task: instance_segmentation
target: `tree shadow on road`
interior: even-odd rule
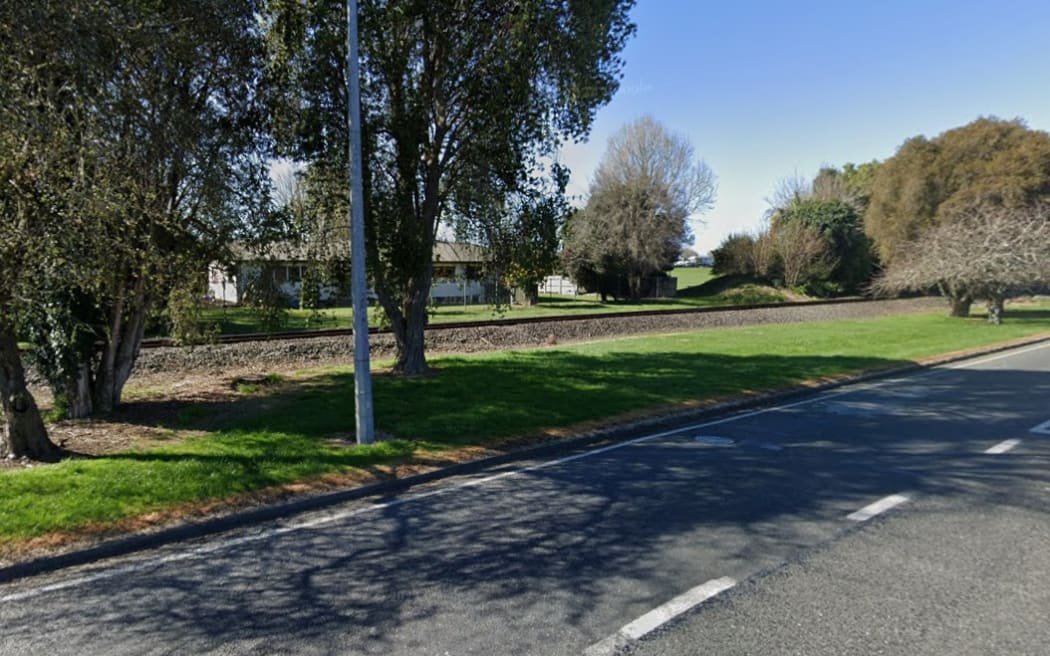
[[[615,627],[639,608],[647,609],[700,582],[723,575],[736,564],[778,562],[844,529],[844,514],[882,496],[904,490],[921,497],[961,494],[1047,511],[1026,485],[1048,479],[1047,457],[988,458],[979,447],[1027,428],[1031,415],[1011,408],[1020,391],[1034,399],[1050,398],[1050,379],[1039,371],[955,370],[935,376],[885,384],[881,407],[862,398],[833,398],[788,410],[773,423],[739,425],[738,447],[713,449],[686,436],[652,440],[462,488],[449,488],[415,500],[378,505],[351,517],[277,535],[266,535],[170,562],[161,561],[133,574],[99,579],[42,608],[32,603],[10,613],[4,638],[15,645],[44,626],[68,643],[90,647],[104,636],[127,645],[149,645],[168,653],[199,653],[215,648],[241,653],[425,653],[453,644],[459,653],[551,653],[547,631],[556,626],[566,644],[586,645],[604,636],[593,627]],[[646,393],[646,375],[660,371],[684,381],[696,365],[651,357],[634,378],[638,393]],[[576,383],[526,375],[509,365],[501,372],[514,382],[552,393],[575,389]],[[606,371],[590,381],[628,381],[624,373]],[[761,442],[780,436],[783,450],[761,449]],[[924,439],[920,428],[941,437]],[[747,364],[724,359],[719,366]],[[586,398],[602,399],[600,388]],[[331,386],[347,384],[335,375]]]

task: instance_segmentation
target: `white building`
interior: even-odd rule
[[[302,286],[303,276],[309,261],[305,247],[288,242],[280,242],[269,246],[262,252],[252,252],[239,243],[231,247],[236,260],[232,268],[213,262],[208,273],[208,295],[217,302],[237,305],[243,300],[250,285],[262,276],[268,276],[277,289],[287,297],[292,307],[298,307]],[[484,272],[484,248],[472,244],[445,242],[436,242],[433,251],[434,264],[431,297],[436,304],[466,304],[487,302],[487,287]],[[330,284],[321,288],[321,300],[332,305],[349,304],[349,259],[337,256],[333,258],[346,272],[346,285]],[[370,289],[369,296],[374,297]]]

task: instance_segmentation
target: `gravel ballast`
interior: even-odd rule
[[[945,310],[944,300],[936,298],[917,298],[862,302],[825,304],[821,303],[746,309],[728,308],[715,311],[681,312],[673,314],[579,318],[574,320],[429,330],[426,337],[428,353],[469,353],[543,346],[649,333],[666,333],[708,328],[876,318],[882,316]],[[232,369],[262,369],[330,364],[351,363],[353,356],[353,338],[348,336],[306,337],[184,347],[165,347],[145,349],[140,354],[134,371],[139,374],[188,372],[221,372]],[[371,358],[376,359],[392,358],[395,354],[394,337],[388,333],[371,334]]]

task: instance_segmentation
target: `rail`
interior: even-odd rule
[[[657,310],[624,311],[551,316],[545,317],[507,318],[480,321],[444,322],[427,325],[426,331],[431,331],[523,325],[542,323],[558,323],[602,319],[611,319],[628,317],[665,316],[692,314],[732,312],[790,307],[803,307],[852,304],[875,302],[871,299],[850,297],[842,299],[719,306]],[[210,342],[217,344],[230,344],[261,341],[298,340],[345,336],[351,336],[354,332],[349,328],[302,330],[264,333],[247,333],[217,336]],[[142,341],[142,348],[162,348],[176,345],[171,338],[149,338]],[[369,334],[387,334],[392,331],[388,328],[371,328]]]

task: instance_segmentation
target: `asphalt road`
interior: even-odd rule
[[[844,388],[781,407],[744,414],[546,462],[526,462],[413,490],[394,498],[373,499],[130,557],[0,586],[0,654],[617,654],[1048,654],[1050,645],[1050,432],[1031,432],[1050,418],[1050,344],[913,375]]]

